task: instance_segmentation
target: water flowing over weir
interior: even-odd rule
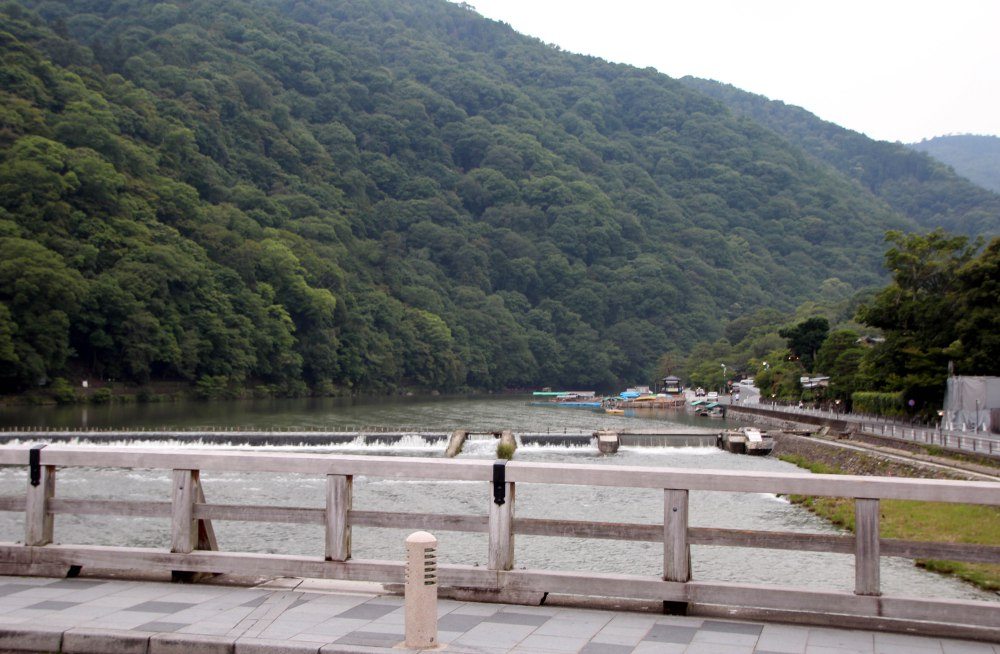
[[[249,446],[321,447],[326,446],[351,446],[358,447],[399,445],[409,447],[444,445],[451,435],[445,432],[417,431],[331,432],[317,430],[294,430],[274,431],[252,430],[136,430],[121,429],[101,430],[47,430],[13,429],[0,432],[0,443],[46,442],[76,444],[115,444],[162,442],[178,444]],[[684,432],[663,429],[619,431],[621,445],[653,447],[687,447],[715,444],[716,430],[696,432],[690,429]],[[577,447],[594,445],[595,433],[526,432],[513,434],[519,445],[536,445]],[[495,432],[469,432],[469,439],[493,441],[496,437]]]
[[[160,440],[142,443],[141,447],[246,448],[300,452],[441,458],[451,430],[465,428],[475,431],[459,458],[493,460],[496,441],[489,432],[501,427],[513,429],[519,438],[516,460],[557,464],[570,463],[661,468],[772,472],[802,472],[778,459],[733,455],[714,448],[714,434],[729,423],[688,418],[639,420],[559,409],[528,409],[522,400],[503,399],[483,401],[442,401],[372,408],[373,418],[366,423],[356,411],[345,416],[289,410],[286,424],[275,424],[274,414],[230,417],[230,424],[247,424],[253,428],[239,431],[197,430],[183,422],[168,430],[103,429],[89,443],[129,444],[124,434],[156,435]],[[818,588],[851,589],[855,581],[852,556],[827,552],[785,551],[693,545],[692,560],[694,578],[730,582],[799,585],[807,578]],[[583,487],[538,483],[518,486],[517,517],[655,524],[663,520],[662,493],[639,488]],[[517,567],[593,571],[626,574],[655,574],[664,566],[662,545],[655,543],[518,535]],[[768,493],[736,494],[714,491],[692,491],[690,523],[694,527],[786,531],[814,534],[844,533],[784,498]],[[466,515],[482,514],[486,481],[430,481],[358,477],[354,481],[354,509],[361,511],[406,511]],[[201,478],[208,502],[223,504],[255,503],[279,507],[323,507],[326,490],[323,479],[292,473],[245,474],[204,471]],[[112,471],[84,468],[59,470],[59,494],[67,498],[158,500],[170,495],[171,473],[161,470]],[[169,526],[163,519],[116,516],[60,515],[56,522],[56,542],[161,548],[169,539]],[[221,550],[323,555],[323,528],[316,525],[219,521],[214,525]],[[909,560],[884,557],[881,566],[884,592],[998,601],[996,594],[982,592],[958,581],[919,570]],[[399,545],[409,532],[395,528],[359,527],[352,534],[355,558],[400,559]],[[441,563],[485,565],[487,546],[485,533],[441,532],[438,551]],[[674,434],[655,443],[623,444],[617,455],[601,455],[590,439],[597,429],[654,429]],[[24,515],[0,510],[0,541],[21,541],[24,537]],[[0,468],[0,496],[25,492],[24,469]],[[427,429],[389,428],[377,432],[340,428],[346,424],[427,425]],[[319,443],[316,429],[289,429],[289,425],[329,425]],[[0,438],[24,440],[24,435],[0,430]],[[80,442],[81,433],[66,429],[65,439]],[[60,432],[47,430],[41,439],[53,440]],[[261,434],[255,442],[245,437],[253,432]]]

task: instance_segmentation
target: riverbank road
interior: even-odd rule
[[[314,580],[282,579],[252,587],[85,578],[64,579],[0,576],[0,651],[139,654],[306,654],[333,653],[386,654],[413,651],[404,647],[404,598],[372,591],[372,587],[345,588],[343,583]],[[760,623],[713,618],[679,617],[645,613],[550,606],[533,607],[440,600],[438,630],[439,652],[475,654],[538,653],[629,654],[1000,654],[1000,644],[854,630]]]

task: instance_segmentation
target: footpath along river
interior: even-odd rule
[[[317,428],[340,431],[374,427],[432,431],[513,429],[518,432],[589,432],[605,428],[662,429],[678,432],[723,428],[726,423],[679,412],[662,413],[653,419],[612,416],[580,410],[532,406],[524,396],[477,399],[432,398],[354,403],[331,400],[297,400],[44,409],[0,409],[0,426],[193,428],[210,426],[266,429]],[[854,583],[853,556],[839,554],[701,546],[691,547],[694,579],[782,585],[807,585],[816,589],[850,590]],[[652,490],[524,484],[517,489],[517,516],[652,524],[662,521],[662,492]],[[655,543],[517,536],[514,567],[656,575],[662,570],[662,545]],[[788,473],[802,470],[776,459],[729,454],[713,447],[623,447],[616,455],[602,456],[594,447],[526,446],[517,449],[516,460]],[[691,492],[691,526],[837,534],[837,529],[800,507],[776,495]],[[353,507],[358,510],[407,511],[486,515],[492,489],[482,482],[419,482],[356,477]],[[322,507],[325,495],[324,479],[294,474],[202,474],[208,501],[235,504]],[[162,501],[169,498],[170,471],[60,470],[57,494],[62,497],[109,499],[124,497]],[[169,544],[168,520],[59,515],[56,520],[55,541],[162,548]],[[323,532],[320,526],[218,522],[215,527],[221,549],[322,556]],[[885,594],[946,597],[1000,601],[998,594],[981,591],[965,583],[919,569],[910,560],[882,558],[882,584]],[[382,456],[443,457],[444,443],[430,444],[415,436],[394,445],[298,447],[268,447],[272,451],[307,451]],[[352,537],[354,558],[399,560],[407,530],[354,528]],[[486,565],[487,535],[441,532],[438,552],[441,562]],[[26,476],[24,468],[0,468],[0,495],[23,494]],[[23,516],[0,511],[0,541],[23,540]],[[493,459],[494,439],[470,439],[460,457]],[[142,447],[178,447],[177,442],[135,443]]]

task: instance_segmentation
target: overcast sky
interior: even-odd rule
[[[643,67],[651,66],[675,78],[690,75],[719,81],[809,110],[820,117],[879,140],[911,142],[946,134],[970,133],[1000,135],[1000,0],[666,0],[467,0],[481,15],[508,23],[516,30],[567,50]]]

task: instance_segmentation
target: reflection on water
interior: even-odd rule
[[[128,427],[153,429],[165,428],[234,427],[273,429],[301,428],[346,431],[381,428],[444,431],[463,429],[478,431],[498,430],[572,432],[654,425],[689,425],[717,429],[721,421],[695,417],[682,411],[649,412],[650,419],[610,415],[587,410],[528,405],[531,396],[485,396],[466,399],[418,398],[389,398],[356,400],[337,398],[274,399],[221,402],[194,402],[54,407],[0,407],[0,426],[34,426],[68,428]]]
[[[693,418],[640,420],[580,411],[527,406],[523,399],[419,401],[333,407],[325,403],[312,414],[302,402],[271,414],[253,411],[236,416],[239,424],[258,426],[320,426],[343,429],[355,424],[417,425],[426,430],[510,428],[519,431],[591,431],[601,428],[676,428],[684,424],[704,426],[706,420]],[[851,590],[854,582],[853,556],[837,554],[697,546],[691,548],[694,579]],[[662,490],[534,484],[518,485],[517,516],[629,523],[662,524]],[[663,544],[605,540],[518,536],[515,545],[515,567],[657,575],[662,572]],[[526,446],[520,448],[515,459],[528,461],[773,472],[799,470],[777,459],[733,455],[711,447],[624,447],[615,455],[601,456],[594,447]],[[781,497],[765,493],[740,494],[696,491],[689,498],[692,526],[820,533],[837,533],[829,524]],[[355,477],[354,509],[487,515],[492,489],[487,482],[428,482]],[[295,474],[202,474],[207,500],[215,503],[323,507],[325,479]],[[169,500],[171,475],[166,471],[65,469],[59,471],[57,496],[102,499]],[[68,543],[168,547],[169,520],[60,515],[56,519],[56,540]],[[222,550],[281,553],[322,556],[324,549],[321,526],[219,522],[214,525]],[[961,582],[922,571],[905,559],[882,558],[882,579],[884,593],[996,600],[996,595],[978,591]],[[352,536],[354,558],[402,560],[404,538],[411,530],[354,528]],[[356,444],[316,448],[273,447],[267,450],[424,457],[442,457],[444,445],[430,445],[416,437],[396,445],[360,447]],[[487,535],[439,532],[441,562],[486,565]],[[0,469],[0,495],[22,494],[26,480],[25,469]],[[22,540],[24,520],[20,514],[0,512],[0,540]],[[469,440],[461,457],[492,459],[496,442],[491,437]],[[186,415],[174,418],[172,426],[204,424],[205,417]]]

